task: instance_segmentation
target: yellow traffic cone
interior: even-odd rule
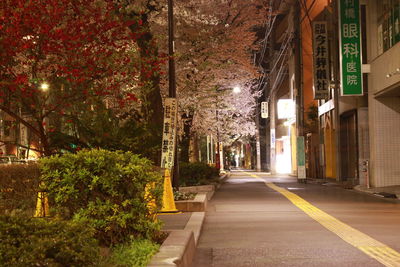
[[[164,180],[163,200],[163,204],[162,208],[160,212],[163,213],[176,213],[180,212],[176,209],[173,192],[171,180],[170,172],[167,168],[165,171]]]
[[[48,198],[46,192],[38,192],[35,212],[34,217],[46,217],[50,216],[49,209]]]

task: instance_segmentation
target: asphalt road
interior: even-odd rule
[[[351,190],[347,190],[334,185],[301,184],[293,177],[274,177],[266,174],[242,172],[234,172],[224,185],[218,190],[209,204],[203,229],[198,245],[193,266],[228,266],[232,267],[247,266],[341,266],[400,266],[400,204],[392,202]]]

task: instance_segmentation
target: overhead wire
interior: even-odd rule
[[[311,27],[312,21],[310,13],[316,2],[316,0],[313,0],[309,7],[307,7],[307,0],[298,0],[301,6],[305,13],[303,17],[301,18],[300,23],[301,24],[304,20],[307,17],[310,24]]]
[[[278,55],[271,59],[269,63],[273,63],[273,67],[269,71],[269,73],[263,71],[263,75],[259,79],[257,90],[263,92],[272,81],[271,74],[278,68],[277,74],[269,91],[266,100],[268,102],[271,96],[271,95],[282,82],[285,75],[284,71],[285,63],[284,59],[287,55],[288,49],[292,39],[293,39],[293,29],[289,29],[285,31],[282,43],[279,49]],[[264,37],[262,41],[263,43],[263,47],[261,51],[261,59],[258,63],[258,67],[262,68],[264,70],[261,64],[265,58],[267,47],[270,43],[268,41],[273,30],[276,22],[277,15],[273,16],[273,0],[270,0],[269,10],[267,20],[265,24],[266,29]]]
[[[258,59],[257,65],[263,72],[262,76],[259,79],[258,85],[256,90],[259,92],[259,91],[263,91],[265,86],[265,81],[267,78],[267,74],[261,64],[264,60],[269,43],[268,42],[271,33],[274,25],[275,24],[276,16],[273,16],[273,0],[270,0],[268,5],[267,18],[265,22],[265,32],[263,40],[260,41],[260,43],[263,43],[263,47],[262,47],[260,55],[261,55],[259,61]]]

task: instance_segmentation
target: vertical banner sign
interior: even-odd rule
[[[298,136],[297,139],[297,163],[298,175],[298,179],[305,179],[306,177],[305,158],[305,144],[304,137],[302,136]]]
[[[210,154],[211,155],[210,149],[211,151],[210,146],[211,138],[208,134],[206,138],[207,139],[206,141],[207,147],[206,152],[207,150],[207,164],[210,164],[211,163],[210,156],[211,158]]]
[[[256,133],[256,170],[259,171],[261,170],[261,155],[260,138],[258,130]]]
[[[312,23],[313,35],[313,59],[314,81],[314,99],[329,99],[329,85],[330,81],[329,64],[329,50],[328,41],[327,26],[327,22],[323,21],[317,21]]]
[[[261,102],[261,118],[268,118],[268,102]]]
[[[219,142],[219,158],[220,166],[220,170],[224,170],[224,162],[223,147],[223,143],[221,142]]]
[[[275,149],[275,140],[276,142],[275,137],[275,129],[270,129],[270,147],[274,149]]]
[[[21,144],[25,146],[29,146],[28,141],[28,129],[25,125],[21,124],[20,125],[20,140]]]
[[[340,54],[341,62],[340,66],[341,70],[341,95],[346,96],[363,95],[362,75],[361,35],[359,17],[359,0],[340,0],[339,17],[340,15]]]
[[[177,102],[175,98],[165,98],[164,121],[163,128],[162,145],[161,168],[172,170],[174,164],[175,142],[176,136],[177,106]]]

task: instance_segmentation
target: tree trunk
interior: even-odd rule
[[[142,34],[137,38],[137,43],[140,49],[139,53],[142,61],[142,66],[140,76],[141,81],[144,85],[144,90],[142,110],[143,116],[146,121],[146,126],[150,134],[150,140],[146,140],[149,151],[155,151],[147,155],[154,161],[156,165],[160,165],[161,157],[162,128],[163,126],[163,112],[162,99],[160,91],[160,78],[159,74],[151,70],[151,63],[154,60],[159,58],[158,49],[150,29],[147,14],[128,14],[132,18],[137,18],[141,20],[142,25],[134,24],[130,26],[131,31],[135,33],[139,31],[139,27]],[[147,67],[146,64],[150,64]]]
[[[42,123],[43,122],[39,120],[37,121],[39,132],[39,139],[41,147],[42,147],[43,153],[44,156],[48,156],[52,155],[52,153],[49,142],[48,137],[46,134],[45,129]]]
[[[183,134],[181,144],[181,151],[180,160],[183,162],[189,162],[190,158],[190,152],[189,154],[190,148],[191,130],[193,119],[193,115],[192,113],[186,114],[186,113],[182,115],[183,125]]]
[[[190,139],[190,156],[189,161],[192,162],[199,162],[199,146],[198,137],[196,133],[195,132],[191,134]]]

